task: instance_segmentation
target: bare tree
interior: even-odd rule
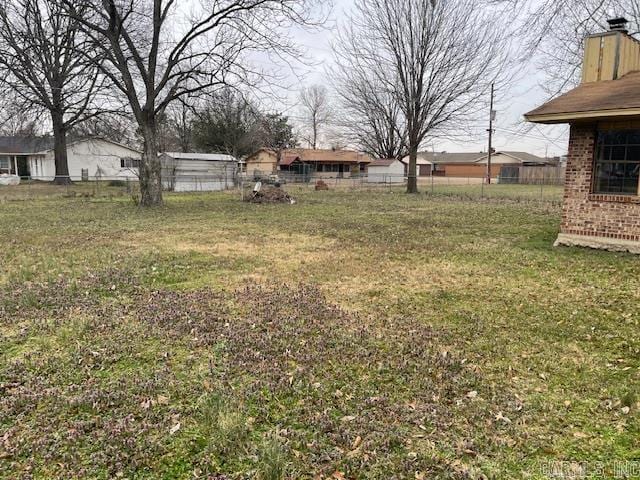
[[[134,119],[120,111],[119,113],[104,113],[98,116],[92,117],[73,126],[68,133],[69,138],[103,137],[135,148],[139,148],[140,140],[136,131],[137,125]]]
[[[326,126],[331,118],[331,110],[328,90],[324,86],[318,85],[313,85],[309,87],[303,88],[300,94],[300,101],[304,118],[305,128],[304,140],[308,143],[311,148],[316,149],[320,133],[323,127]]]
[[[416,159],[420,146],[430,137],[463,128],[487,103],[490,84],[500,79],[509,50],[503,29],[491,11],[474,0],[438,0],[433,3],[422,0],[356,0],[355,11],[350,18],[351,26],[343,30],[338,49],[340,56],[348,58],[377,85],[394,99],[404,119],[409,157],[408,183],[407,192],[417,193]]]
[[[105,77],[97,72],[102,57],[93,54],[87,38],[78,28],[78,22],[66,15],[59,0],[0,0],[0,84],[5,92],[12,92],[22,110],[41,110],[49,113],[54,135],[55,169],[55,183],[70,183],[67,159],[66,134],[71,127],[96,114],[95,103],[97,95],[105,85]],[[77,15],[82,15],[86,12],[79,6]]]
[[[43,133],[41,127],[41,117],[43,112],[39,109],[30,109],[21,104],[20,99],[11,89],[0,89],[0,94],[2,97],[2,102],[0,102],[0,117],[2,120],[0,123],[0,134],[10,136],[14,136],[35,137]]]
[[[346,132],[346,137],[363,151],[375,157],[382,158],[393,158],[402,159],[407,155],[407,149],[406,124],[396,97],[379,86],[377,82],[365,68],[361,68],[357,61],[357,57],[352,56],[349,51],[337,51],[335,66],[330,73],[336,84],[336,92],[341,104],[340,123]]]
[[[168,119],[168,123],[172,130],[175,143],[178,149],[182,152],[190,152],[193,148],[193,124],[194,116],[193,112],[194,108],[183,101],[179,101],[169,107]]]
[[[307,26],[315,25],[315,7],[322,0],[204,0],[187,4],[174,0],[60,0],[65,2],[70,15],[82,23],[84,29],[94,40],[95,47],[101,49],[106,59],[104,70],[114,84],[127,98],[143,139],[143,152],[140,168],[141,205],[148,206],[162,204],[161,164],[158,155],[158,120],[172,103],[181,99],[209,92],[224,85],[243,83],[264,78],[263,72],[250,69],[246,61],[248,53],[267,50],[273,56],[294,56],[300,54],[288,33],[291,24]]]

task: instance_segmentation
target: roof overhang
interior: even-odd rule
[[[299,162],[305,164],[316,164],[320,163],[337,164],[351,164],[370,163],[370,160],[340,159],[306,159],[298,157],[291,160],[287,159],[281,160],[280,165],[289,165],[295,162]]]
[[[533,123],[550,124],[558,124],[592,120],[593,119],[616,119],[634,117],[640,118],[640,108],[634,108],[630,109],[604,110],[591,111],[572,112],[525,115],[526,120]]]
[[[41,156],[46,154],[43,152],[28,153],[22,152],[0,152],[0,156],[26,156],[24,157],[33,156]]]

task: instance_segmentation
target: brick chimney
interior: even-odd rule
[[[620,17],[607,20],[611,30],[586,37],[582,75],[582,83],[586,83],[610,80],[615,80],[630,72],[640,70],[640,42],[628,35],[627,27],[628,21],[624,18]]]

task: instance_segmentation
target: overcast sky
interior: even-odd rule
[[[545,102],[546,96],[540,85],[544,82],[544,75],[532,60],[508,91],[502,92],[495,108],[498,112],[495,126],[494,147],[498,150],[525,151],[542,156],[546,153],[550,156],[565,155],[567,150],[568,128],[564,126],[529,125],[523,121],[523,114]],[[335,7],[332,14],[332,20],[326,29],[320,32],[295,31],[294,35],[297,42],[306,48],[309,56],[316,63],[311,67],[299,67],[301,79],[294,79],[285,104],[278,107],[295,121],[299,120],[300,110],[297,104],[298,91],[303,85],[316,83],[330,85],[326,72],[332,61],[331,43],[335,35],[336,25],[352,7],[353,0],[335,0]],[[456,141],[444,140],[436,140],[428,143],[427,148],[442,151],[478,152],[487,150],[487,138],[481,138],[485,133],[479,133]],[[476,126],[477,132],[484,132],[488,127],[489,112],[487,112],[487,120]]]

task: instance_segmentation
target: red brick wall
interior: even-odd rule
[[[463,177],[484,178],[487,173],[487,168],[486,164],[444,164],[445,176],[452,177]],[[498,177],[501,169],[503,165],[494,163],[491,166],[491,177]]]
[[[592,186],[592,178],[597,125],[572,125],[569,143],[569,151],[565,182],[565,187],[561,233],[577,235],[583,235],[627,240],[640,241],[640,197],[636,196],[602,195],[591,194]]]

